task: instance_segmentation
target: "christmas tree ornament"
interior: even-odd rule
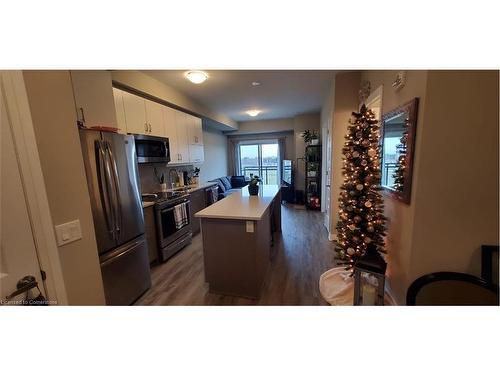
[[[380,160],[381,146],[379,142],[379,134],[380,130],[374,112],[363,105],[359,112],[353,112],[349,124],[345,142],[342,152],[344,157],[343,164],[343,172],[344,178],[339,199],[339,205],[342,209],[337,226],[337,240],[336,250],[341,258],[341,264],[345,265],[347,270],[352,271],[358,260],[364,256],[369,248],[377,252],[384,253],[385,224],[386,220],[383,214],[383,200],[380,192],[381,167]]]

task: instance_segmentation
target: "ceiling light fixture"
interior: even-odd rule
[[[251,86],[257,87],[255,86],[259,86],[262,84],[259,82],[255,81],[251,83],[253,85]]]
[[[259,110],[249,110],[245,112],[249,115],[249,116],[254,117],[261,113],[261,111]]]
[[[204,82],[204,81],[208,79],[208,75],[205,72],[201,71],[188,71],[185,75],[188,80],[195,84],[200,84]]]

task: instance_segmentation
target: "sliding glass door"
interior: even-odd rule
[[[239,145],[239,167],[241,175],[248,177],[252,174],[260,176],[263,180],[263,184],[279,185],[280,180],[279,171],[280,173],[279,162],[279,148],[277,142],[263,142],[261,143],[243,143]]]

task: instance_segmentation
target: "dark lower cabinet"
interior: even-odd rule
[[[156,234],[155,214],[154,209],[154,205],[143,209],[144,214],[145,228],[145,235],[148,248],[149,260],[150,264],[154,264],[158,262],[158,248]]]
[[[194,214],[202,210],[206,207],[206,200],[205,189],[200,189],[190,193],[191,209],[191,216],[190,218],[193,235],[194,235],[200,232],[200,219],[194,217]]]

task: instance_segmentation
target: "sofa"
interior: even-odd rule
[[[219,200],[242,188],[249,184],[245,176],[224,176],[210,181],[208,182],[216,182],[218,185],[218,198]]]

